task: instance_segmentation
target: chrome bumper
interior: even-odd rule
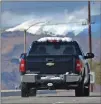
[[[69,75],[67,75],[65,74],[58,77],[53,76],[49,76],[41,77],[37,74],[24,74],[26,75],[22,75],[21,78],[21,82],[27,82],[32,83],[44,81],[52,81],[50,82],[54,81],[58,81],[69,82],[78,82],[81,78],[81,76],[79,75],[74,75],[76,74],[72,75],[67,74]]]

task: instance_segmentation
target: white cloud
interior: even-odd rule
[[[26,15],[16,13],[9,11],[4,11],[1,16],[2,20],[2,25],[5,26],[15,26],[29,20],[33,20],[32,19],[36,21],[40,19],[44,19],[42,18],[46,19],[46,18],[48,19],[51,17],[49,16],[45,16],[43,17],[44,18],[40,17],[37,16],[33,14],[35,13],[24,14]],[[68,10],[64,10],[64,13],[56,14],[52,15],[51,18],[53,17],[54,19],[58,21],[62,20],[62,19],[70,22],[77,21],[77,22],[81,20],[82,19],[87,19],[88,15],[87,12],[88,14],[88,7],[86,6],[84,7],[79,10],[77,10],[77,9],[70,13]],[[93,2],[95,3],[91,3],[91,15],[96,15],[101,14],[101,2]],[[64,17],[65,15],[65,19]],[[57,18],[56,16],[57,15]]]
[[[88,18],[88,7],[86,6],[80,9],[81,10],[76,10],[70,13],[66,12],[68,13],[65,13],[66,17],[67,17],[67,21],[75,21],[73,22],[77,21],[78,22],[84,20]],[[99,3],[92,4],[91,2],[91,16],[98,15],[100,15],[101,13],[101,2]]]
[[[87,26],[83,26],[81,25],[83,21],[85,21],[88,17],[88,7],[86,6],[84,7],[79,10],[74,10],[74,11],[70,13],[70,12],[67,11],[69,10],[64,10],[64,13],[62,13],[50,16],[39,17],[32,14],[27,15],[15,14],[11,12],[4,12],[2,15],[2,23],[9,25],[13,25],[19,23],[20,25],[17,26],[13,28],[6,30],[8,31],[12,31],[24,29],[28,28],[30,25],[36,22],[41,21],[45,21],[52,20],[52,23],[59,22],[65,22],[69,23],[61,26],[62,25],[55,26],[57,25],[46,26],[42,29],[45,31],[51,31],[57,34],[62,34],[62,35],[67,32],[71,32],[70,31],[74,32],[75,35],[77,35],[81,32],[86,28],[87,28]],[[100,14],[100,5],[98,4],[91,4],[91,15],[96,15]],[[39,26],[34,26],[29,29],[28,32],[32,33],[33,34],[39,30],[41,26],[42,25],[37,25]],[[73,23],[73,24],[71,23],[72,21]],[[22,24],[20,24],[21,22]],[[95,6],[92,6],[93,5]]]
[[[28,17],[26,14],[26,16],[24,15],[16,14],[12,12],[8,11],[6,11],[2,13],[1,17],[2,25],[5,26],[3,25],[8,26],[13,26],[21,23],[22,22],[27,21]],[[30,15],[29,17],[31,19],[32,19]]]
[[[28,14],[24,15],[22,14],[18,14],[8,11],[4,11],[6,12],[3,12],[1,16],[1,20],[2,26],[15,26],[22,23],[26,21],[32,20],[36,22],[40,20],[41,19],[42,20],[46,20],[51,18],[47,16],[43,18],[41,17],[36,16],[33,14]]]

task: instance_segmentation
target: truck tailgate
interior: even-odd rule
[[[44,55],[46,56],[27,56],[26,61],[26,68],[28,71],[29,69],[31,73],[32,72],[43,74],[63,74],[67,72],[75,72],[75,56],[73,55],[61,55],[57,56],[59,55],[50,56],[52,55],[48,56]]]

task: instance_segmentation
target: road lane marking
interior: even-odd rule
[[[55,102],[57,103],[52,103],[55,104],[64,104],[66,102]]]

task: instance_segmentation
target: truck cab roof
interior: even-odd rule
[[[38,38],[37,42],[48,42],[46,41],[51,42],[61,42],[59,41],[64,42],[72,42],[74,40],[72,38],[68,37],[44,37],[39,39]]]
[[[80,56],[81,52],[80,48],[77,42],[71,38],[69,37],[44,37],[37,40],[38,41],[33,41],[33,43],[31,45],[28,54],[29,52],[29,55],[33,54],[34,55],[48,55],[46,54],[51,55],[60,55],[73,54],[71,55],[75,54],[79,54]],[[65,51],[66,50],[68,51]]]

